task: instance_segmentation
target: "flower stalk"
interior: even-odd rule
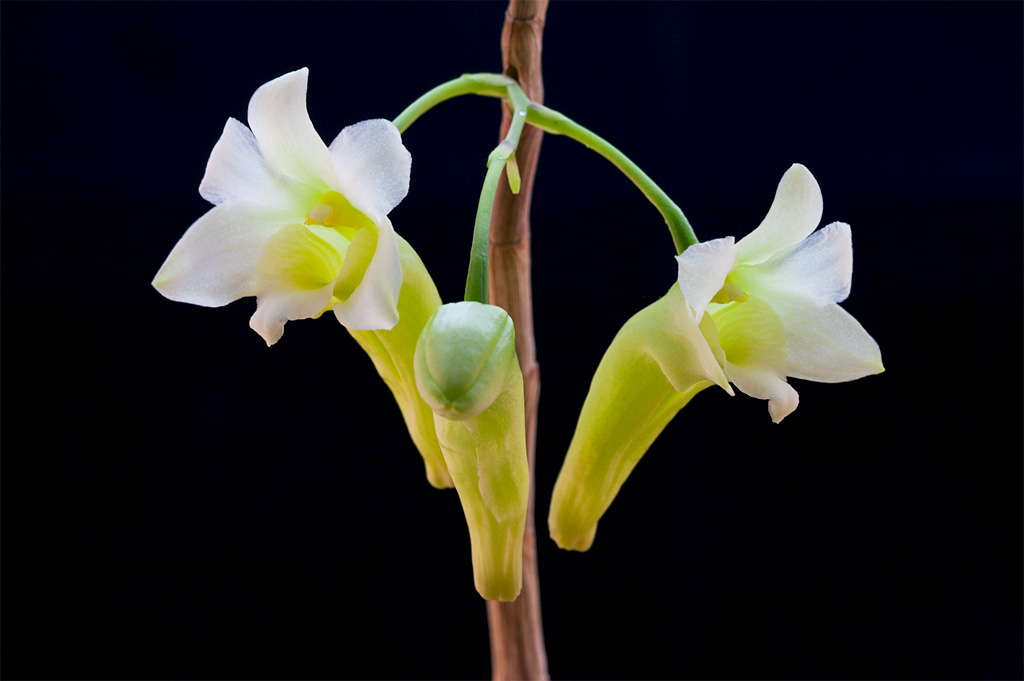
[[[526,121],[529,101],[519,86],[514,83],[508,86],[509,98],[513,111],[509,127],[504,139],[489,155],[487,172],[479,200],[474,227],[470,262],[464,300],[488,304],[489,276],[488,272],[489,240],[495,197],[502,177],[510,163],[515,164],[515,152]],[[513,194],[517,194],[521,184],[521,177],[517,170],[513,178],[506,175]]]
[[[451,98],[469,94],[503,98],[509,102],[513,113],[505,139],[492,153],[488,160],[488,169],[492,167],[495,159],[505,159],[510,165],[515,163],[514,153],[522,128],[518,120],[521,112],[525,112],[525,122],[542,131],[571,138],[597,153],[610,162],[630,180],[662,215],[670,232],[677,254],[698,241],[690,223],[679,207],[658,184],[620,150],[605,139],[561,113],[527,97],[517,82],[499,74],[478,73],[464,75],[435,87],[416,100],[393,121],[400,132],[404,132],[413,122],[433,107]],[[494,195],[491,189],[497,185],[496,176],[501,173],[496,170],[486,176],[478,210],[478,227],[485,215],[490,215],[491,202],[485,199]],[[518,193],[518,172],[513,169],[513,175],[508,176],[513,195]],[[474,285],[471,295],[479,295]],[[470,297],[468,292],[466,300],[479,300]],[[474,249],[473,258],[479,254]]]
[[[539,103],[531,102],[527,115],[527,122],[549,133],[567,136],[594,151],[610,162],[624,174],[645,196],[663,216],[671,234],[677,253],[698,242],[697,238],[689,222],[677,204],[643,171],[622,152],[609,142],[566,116]]]
[[[503,98],[508,95],[508,86],[517,84],[512,78],[498,74],[481,73],[483,74],[466,74],[445,83],[440,84],[418,98],[392,121],[400,133],[404,133],[413,122],[428,111],[439,104],[455,97],[470,94]]]
[[[510,603],[491,601],[487,604],[492,663],[492,678],[496,681],[523,679],[542,681],[548,679],[547,659],[542,624],[534,513],[537,415],[540,384],[534,337],[530,264],[530,210],[533,186],[543,133],[537,128],[528,125],[522,132],[516,155],[521,184],[517,193],[506,183],[499,183],[491,223],[490,298],[492,303],[507,310],[516,327],[516,353],[523,376],[526,438],[530,482],[523,545],[522,590],[518,599]],[[534,102],[542,102],[544,94],[541,67],[541,50],[547,0],[510,0],[502,32],[501,44],[504,73],[518,82],[527,96]],[[513,108],[505,104],[501,131],[507,131],[513,123]]]

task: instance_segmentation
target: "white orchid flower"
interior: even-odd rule
[[[850,226],[837,221],[814,233],[824,210],[819,185],[806,167],[795,163],[783,176],[771,208],[760,226],[737,243],[732,236],[697,244],[678,255],[678,284],[695,320],[700,321],[706,312],[713,320],[718,339],[706,335],[729,380],[747,395],[769,400],[769,412],[776,424],[795,410],[799,395],[785,378],[790,377],[821,382],[845,382],[884,371],[878,345],[862,326],[837,304],[846,298],[851,287],[852,247]]]
[[[171,300],[216,307],[247,296],[256,296],[258,307],[249,324],[271,345],[281,338],[286,321],[315,317],[332,308],[339,321],[351,330],[391,329],[398,321],[397,302],[403,279],[397,239],[387,214],[407,195],[412,161],[396,127],[388,120],[369,120],[344,128],[328,148],[314,128],[306,111],[307,68],[271,80],[256,90],[248,105],[248,127],[230,117],[211,154],[199,191],[214,207],[191,226],[171,252],[152,284]]]

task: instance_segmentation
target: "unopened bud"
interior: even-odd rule
[[[417,345],[415,360],[417,385],[423,398],[435,413],[452,420],[464,420],[475,416],[490,406],[503,388],[516,361],[514,325],[506,312],[499,307],[472,302],[460,302],[440,306],[427,323]]]
[[[515,351],[515,336],[513,321],[502,308],[474,302],[463,302],[440,306],[426,325],[415,350],[416,383],[424,400],[434,411],[435,430],[448,468],[462,504],[470,534],[475,586],[485,599],[508,601],[516,599],[522,588],[522,546],[528,504],[529,470],[526,447],[523,379]]]

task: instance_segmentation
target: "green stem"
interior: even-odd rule
[[[393,120],[400,133],[405,131],[416,119],[431,108],[444,101],[465,94],[473,94],[506,98],[511,102],[514,112],[511,126],[504,140],[489,154],[486,174],[478,205],[474,228],[464,300],[487,304],[489,296],[488,271],[489,247],[489,233],[494,200],[503,169],[516,150],[521,133],[527,119],[527,110],[531,103],[516,81],[504,75],[492,74],[465,74],[433,88],[415,101]]]
[[[669,228],[677,253],[699,242],[689,222],[681,210],[657,184],[622,152],[604,139],[560,113],[538,104],[531,103],[527,115],[527,122],[549,133],[565,135],[593,150],[612,163],[636,185],[663,216]]]
[[[457,78],[437,86],[420,97],[411,104],[392,121],[400,133],[404,133],[409,126],[425,112],[444,101],[461,95],[472,94],[502,98],[508,96],[508,88],[510,84],[516,84],[514,80],[501,74],[465,74]]]
[[[489,300],[489,276],[488,272],[490,227],[495,197],[503,170],[517,148],[519,139],[527,118],[527,112],[530,102],[517,83],[511,82],[507,87],[507,93],[513,108],[513,115],[511,124],[505,138],[491,153],[488,158],[488,167],[478,204],[471,250],[471,256],[465,292],[465,300],[487,304]]]
[[[678,205],[645,173],[614,145],[560,113],[542,105],[530,102],[514,80],[503,75],[485,74],[466,74],[436,87],[417,99],[392,122],[403,133],[417,118],[434,106],[453,97],[468,94],[509,98],[516,113],[507,137],[490,156],[475,225],[469,276],[467,280],[466,299],[487,303],[487,233],[481,234],[481,225],[489,225],[494,196],[503,165],[493,162],[499,158],[505,163],[514,153],[524,121],[548,133],[564,135],[593,150],[613,164],[632,181],[664,217],[678,254],[698,241],[692,227]]]

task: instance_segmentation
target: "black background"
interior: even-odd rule
[[[664,293],[676,276],[671,241],[657,212],[607,163],[571,140],[545,137],[532,212],[537,347],[542,383],[536,480],[542,601],[551,675],[556,678],[1020,678],[1022,649],[1022,5],[1018,3],[591,3],[552,1],[544,37],[545,101],[618,145],[680,204],[702,239],[745,234],[759,224],[788,165],[801,161],[817,176],[825,199],[824,222],[850,222],[856,251],[853,292],[844,305],[880,343],[887,372],[845,385],[795,382],[802,404],[782,425],[771,424],[765,402],[706,390],[676,418],[640,464],[603,520],[588,554],[561,552],[546,535],[546,505],[591,375],[613,334],[629,316]],[[486,678],[490,672],[485,607],[473,589],[467,534],[455,494],[429,488],[390,395],[352,339],[330,317],[289,323],[282,341],[269,350],[248,325],[253,299],[214,310],[165,301],[148,283],[182,232],[208,208],[196,189],[227,116],[242,119],[256,86],[308,65],[310,118],[328,142],[345,124],[395,115],[428,88],[464,72],[499,70],[504,3],[19,3],[2,5],[2,303],[3,307],[2,674],[10,678]],[[411,193],[391,214],[396,229],[418,249],[447,301],[461,297],[475,203],[501,114],[495,100],[463,97],[429,112],[403,136],[414,158]]]

